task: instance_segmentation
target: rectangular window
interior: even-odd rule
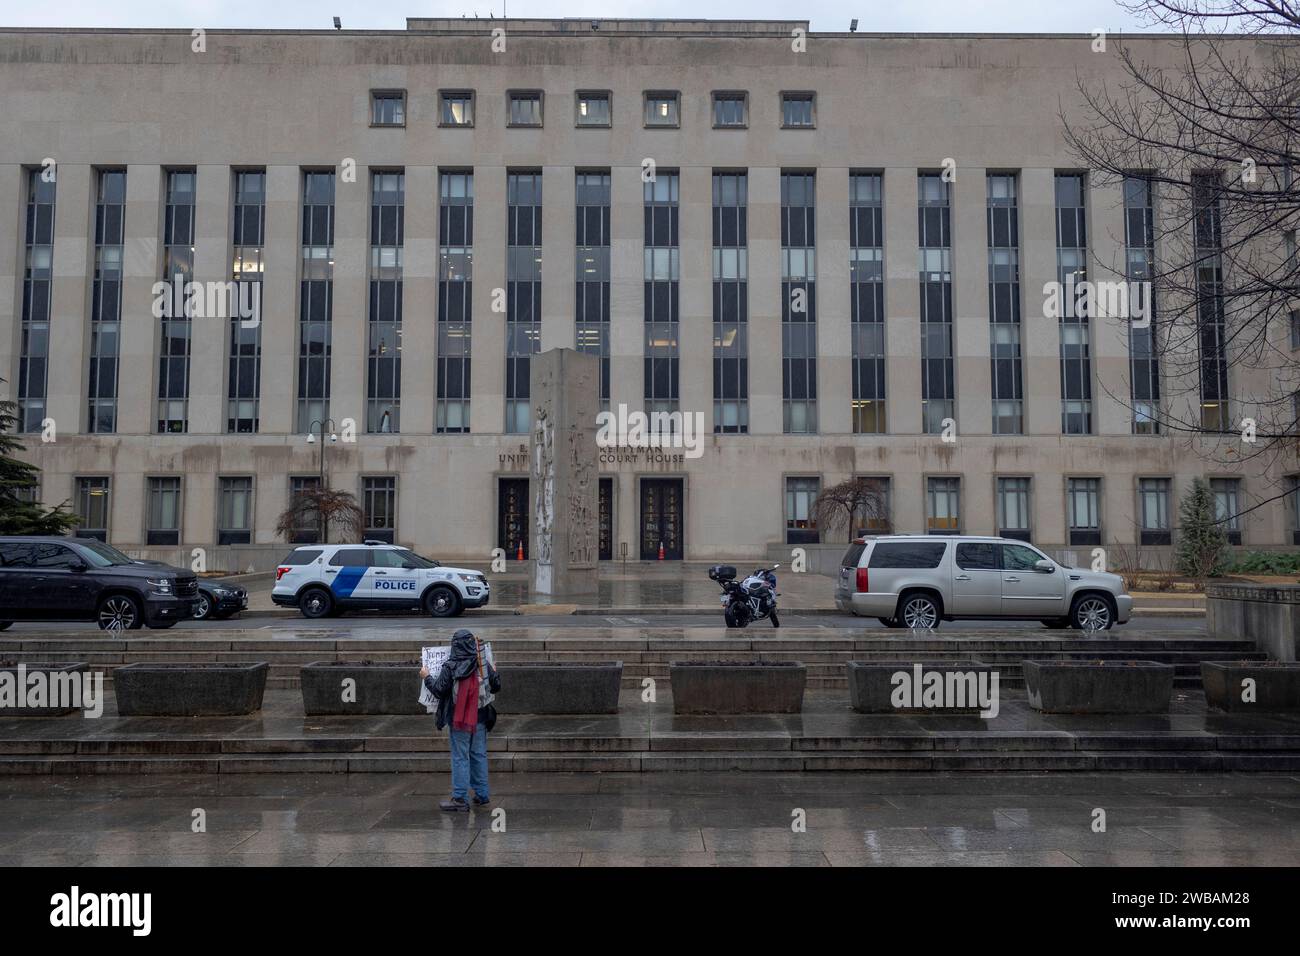
[[[782,123],[783,128],[813,128],[815,124],[815,95],[810,92],[781,93]]]
[[[1201,428],[1209,432],[1223,432],[1231,428],[1228,405],[1227,334],[1225,316],[1220,195],[1223,188],[1217,173],[1194,173],[1192,179],[1194,223],[1193,227],[1196,262],[1196,298],[1200,372]]]
[[[321,542],[321,533],[319,515],[313,508],[298,508],[304,496],[319,491],[321,484],[319,476],[290,477],[290,506],[296,508],[296,525],[290,536],[292,544],[312,544]]]
[[[853,173],[850,177],[850,253],[849,274],[850,286],[852,386],[852,423],[854,432],[881,434],[887,432],[885,383],[886,367],[883,258],[883,176],[878,173]]]
[[[611,108],[611,94],[607,91],[580,91],[575,94],[576,100],[576,117],[575,124],[579,127],[589,127],[606,128],[611,126],[612,119]]]
[[[300,301],[298,340],[297,431],[303,433],[311,431],[313,422],[326,422],[329,416],[332,345],[332,309],[334,260],[335,172],[307,171],[303,178]]]
[[[110,479],[106,477],[78,477],[76,481],[76,514],[82,519],[74,533],[79,537],[90,538],[106,542],[108,535],[110,512]]]
[[[437,433],[467,433],[470,429],[470,378],[473,221],[473,173],[468,171],[440,173],[438,319],[436,422]]]
[[[679,176],[677,172],[660,170],[654,180],[643,183],[644,248],[644,277],[643,292],[645,345],[643,362],[645,412],[650,415],[667,415],[678,411],[679,389],[679,233]],[[666,430],[663,423],[670,420],[651,417],[651,429]]]
[[[541,127],[543,123],[543,95],[541,91],[512,91],[507,94],[508,98],[508,126],[517,127]]]
[[[785,486],[786,543],[791,544],[820,543],[819,533],[816,522],[813,507],[820,490],[820,479],[813,477],[786,477]]]
[[[440,102],[439,122],[442,127],[474,127],[474,91],[464,91],[443,90],[439,92]]]
[[[1169,520],[1170,480],[1162,478],[1142,478],[1139,484],[1140,544],[1154,546],[1171,544],[1172,539]]]
[[[802,171],[781,171],[782,312],[783,431],[792,434],[814,434],[818,431],[817,411],[816,264],[815,173]]]
[[[259,428],[262,340],[261,306],[264,263],[266,175],[264,170],[236,171],[234,186],[232,279],[239,308],[231,310],[227,410],[227,433],[255,434]],[[253,320],[243,317],[251,314]]]
[[[189,378],[192,343],[192,318],[187,305],[182,306],[178,315],[171,303],[181,302],[185,287],[193,278],[196,199],[196,173],[193,169],[167,171],[166,176],[166,195],[163,242],[163,279],[172,293],[165,301],[161,323],[161,344],[159,356],[157,431],[161,433],[184,433],[188,431]]]
[[[955,420],[955,376],[951,257],[951,185],[939,174],[925,173],[918,176],[919,275],[921,342],[922,426],[926,434],[942,434],[947,420]]]
[[[405,126],[405,102],[406,96],[404,91],[371,91],[371,126],[382,126],[401,127]]]
[[[748,433],[748,320],[747,172],[714,171],[712,178],[712,214],[713,268],[712,272],[714,433],[732,434]]]
[[[888,534],[892,532],[892,496],[891,479],[887,477],[866,477],[861,479],[867,484],[869,491],[857,516],[857,533],[864,535],[873,535]]]
[[[927,479],[926,516],[927,532],[933,534],[959,534],[961,530],[960,495],[960,477],[932,477]]]
[[[610,391],[610,318],[611,275],[610,268],[611,181],[609,170],[577,171],[575,186],[576,219],[575,282],[575,346],[578,351],[598,356],[600,363],[600,397],[602,410],[608,410]]]
[[[679,126],[679,106],[680,98],[678,92],[645,92],[644,97],[644,126],[649,127],[658,127],[675,128]]]
[[[372,171],[371,188],[367,382],[367,432],[372,433],[400,433],[404,228],[404,170]]]
[[[219,479],[218,545],[250,544],[252,539],[253,511],[253,477],[223,477]]]
[[[713,116],[713,128],[746,128],[748,124],[747,111],[747,94],[740,92],[716,92],[712,94]]]
[[[1284,478],[1287,489],[1285,502],[1288,537],[1291,545],[1300,545],[1300,475],[1291,475]]]
[[[1239,546],[1242,542],[1241,501],[1241,480],[1233,478],[1218,478],[1209,480],[1215,506],[1215,519],[1226,536],[1229,544]]]
[[[505,433],[527,434],[530,429],[530,373],[532,356],[540,351],[542,230],[542,171],[507,172],[507,232],[506,267],[507,295],[505,377]]]
[[[1090,308],[1085,282],[1087,278],[1086,184],[1084,174],[1058,173],[1055,177],[1055,198],[1058,282],[1061,291],[1060,346],[1062,409],[1062,434],[1092,434],[1092,392]]]
[[[987,201],[988,293],[990,328],[992,411],[992,430],[994,434],[1019,434],[1023,432],[1023,367],[1021,345],[1021,298],[1019,264],[1018,184],[1015,174],[991,174],[986,177]]]
[[[174,546],[179,544],[180,538],[181,504],[181,479],[177,477],[148,478],[148,524],[146,532],[146,544],[153,546]]]
[[[1031,541],[1031,522],[1030,499],[1031,478],[997,478],[997,499],[999,536],[1027,541]]]
[[[56,188],[55,179],[47,179],[44,168],[27,170],[27,197],[25,223],[25,248],[18,386],[17,391],[16,430],[22,432],[41,432],[46,414],[53,248]]]
[[[1289,315],[1290,331],[1290,346],[1292,350],[1300,349],[1300,310],[1292,310]]]
[[[90,357],[89,362],[87,431],[94,433],[113,433],[116,429],[119,359],[121,343],[121,300],[122,296],[126,170],[98,170],[96,174],[95,246],[94,276],[92,284]]]
[[[396,477],[390,476],[362,478],[363,492],[364,536],[366,540],[382,541],[391,544],[395,542],[396,498]]]
[[[1093,478],[1071,478],[1067,480],[1066,501],[1069,541],[1069,545],[1098,545],[1102,544],[1099,516],[1101,479]]]
[[[1126,270],[1128,283],[1144,290],[1140,299],[1146,310],[1146,321],[1141,325],[1129,322],[1130,384],[1132,412],[1132,430],[1134,434],[1158,434],[1160,430],[1160,376],[1156,334],[1157,324],[1152,282],[1154,271],[1154,183],[1144,174],[1135,173],[1124,176],[1123,184],[1125,215]]]

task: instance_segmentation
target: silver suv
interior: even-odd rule
[[[989,537],[927,535],[891,535],[856,540],[843,557],[835,594],[837,608],[857,615],[876,617],[888,627],[936,628],[942,620],[973,619],[1038,619],[1047,627],[1099,630],[1130,620],[1133,599],[1123,591],[1123,580],[1118,575],[1064,567],[1032,546],[1020,541]]]

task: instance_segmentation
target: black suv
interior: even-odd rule
[[[95,540],[60,537],[0,537],[0,631],[9,627],[13,621],[27,620],[66,621],[95,620],[103,630],[137,629],[146,624],[152,628],[168,628],[192,615],[198,595],[197,577],[191,572],[164,564],[137,562],[116,549]]]

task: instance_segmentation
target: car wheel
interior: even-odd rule
[[[1085,631],[1095,631],[1111,629],[1116,613],[1112,602],[1103,596],[1095,594],[1086,594],[1076,599],[1071,610],[1070,624],[1077,629]]]
[[[0,631],[6,630],[12,626],[13,621],[0,621]]]
[[[724,619],[728,628],[735,628],[740,626],[737,621],[735,614],[729,607],[724,610]]]
[[[442,618],[456,616],[463,610],[459,596],[453,589],[443,586],[439,586],[430,590],[425,599],[425,611],[433,617]]]
[[[311,587],[302,593],[299,600],[300,611],[304,617],[311,619],[319,619],[330,615],[334,608],[334,601],[328,590],[322,587]]]
[[[1070,620],[1067,618],[1055,618],[1053,619],[1045,619],[1041,621],[1044,626],[1051,629],[1064,629],[1070,625]]]
[[[212,602],[208,594],[200,589],[192,614],[193,618],[197,620],[206,620],[213,617],[213,607]]]
[[[770,619],[774,628],[780,628],[780,622],[776,612],[774,611],[770,613]]]
[[[938,603],[932,596],[922,593],[914,593],[905,596],[900,603],[900,609],[896,619],[902,622],[903,626],[915,630],[933,630],[939,626],[942,613]]]
[[[138,601],[129,595],[115,594],[106,598],[100,603],[97,616],[98,627],[102,630],[110,630],[115,631],[139,629],[143,624],[141,608]]]

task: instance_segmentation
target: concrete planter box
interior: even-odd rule
[[[497,668],[503,687],[493,702],[499,714],[616,714],[619,710],[619,696],[623,667],[621,662],[503,664]]]
[[[1232,713],[1300,713],[1300,663],[1243,661],[1239,662],[1201,662],[1201,671],[1207,706],[1215,710]],[[1243,701],[1243,681],[1248,678],[1254,681],[1254,702]]]
[[[1206,587],[1207,606],[1206,611],[1207,634],[1213,639],[1250,640],[1273,661],[1296,661],[1300,656],[1300,585],[1215,584]]]
[[[1029,703],[1034,709],[1048,713],[1100,714],[1159,713],[1168,712],[1175,668],[1171,665],[1148,661],[1026,661],[1021,663]]]
[[[83,662],[53,663],[38,662],[34,663],[23,663],[21,673],[17,663],[7,661],[0,663],[0,675],[13,675],[0,678],[7,683],[11,680],[19,699],[27,699],[22,684],[33,673],[40,672],[46,675],[48,693],[53,693],[53,686],[60,674],[77,674],[74,680],[80,683],[83,679],[80,675],[88,671],[88,665]],[[60,716],[76,712],[79,708],[70,706],[64,707],[48,705],[42,706],[7,706],[0,701],[0,719],[8,717],[41,717]]]
[[[299,671],[304,713],[309,716],[342,715],[423,715],[427,712],[418,702],[421,686],[418,661],[404,662],[326,662],[307,663]],[[355,683],[345,685],[349,680]]]
[[[971,675],[991,689],[991,676],[997,669],[993,666],[975,661],[949,661],[898,661],[846,662],[846,670],[852,710],[862,713],[886,713],[915,714],[919,713],[978,714],[980,710],[978,691],[979,683],[959,679]],[[916,688],[915,667],[919,662],[923,677],[935,671],[943,676],[944,687],[962,690],[972,706],[910,706],[911,702],[921,698],[924,684]],[[911,690],[904,696],[909,706],[898,707],[893,704],[898,685],[893,677],[900,672],[908,674],[908,682],[902,686]],[[943,699],[948,703],[957,698],[945,690]]]
[[[241,663],[141,663],[125,665],[112,671],[119,715],[124,716],[222,716],[251,714],[261,709],[269,666],[266,662]]]
[[[673,662],[669,665],[675,714],[691,714],[801,713],[806,682],[806,666],[798,662],[760,662],[719,661],[715,662]]]

